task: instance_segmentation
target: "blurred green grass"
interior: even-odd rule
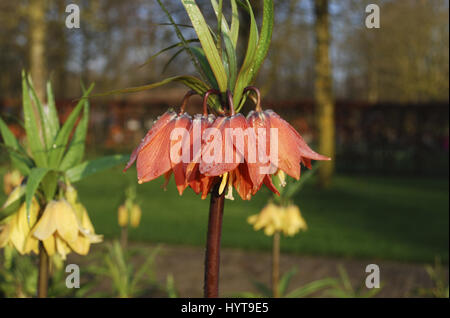
[[[402,261],[429,262],[439,255],[444,262],[448,262],[449,236],[449,179],[436,179],[413,177],[388,177],[337,175],[334,180],[333,186],[326,190],[318,190],[313,180],[307,182],[295,200],[308,224],[309,229],[292,238],[282,238],[282,251],[291,253],[398,260]],[[163,179],[136,186],[143,211],[142,221],[138,229],[129,229],[130,240],[204,246],[205,242],[209,200],[202,200],[188,188],[181,198],[176,191],[172,180],[166,192],[161,187]],[[81,200],[88,210],[97,232],[108,238],[118,237],[117,208],[124,198],[124,189],[136,180],[136,173],[134,169],[124,174],[119,168],[89,177],[77,184]],[[238,199],[234,201],[226,200],[222,238],[222,246],[248,249],[267,250],[271,249],[271,238],[265,236],[261,231],[255,232],[245,219],[250,215],[259,212],[271,194],[264,188],[249,203]],[[2,203],[4,199],[3,193],[0,198]]]

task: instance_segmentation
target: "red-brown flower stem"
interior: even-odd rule
[[[211,89],[207,91],[206,91],[204,95],[203,102],[203,115],[206,116],[208,115],[208,110],[207,103],[209,95],[214,94],[220,96],[220,91],[219,91],[215,89]]]
[[[225,192],[219,195],[219,187],[220,183],[216,183],[211,194],[207,239],[205,259],[205,270],[204,293],[204,298],[213,298],[218,297],[219,281],[220,250],[221,234]]]
[[[185,108],[190,97],[197,94],[197,92],[193,90],[191,90],[187,92],[183,98],[182,103],[180,109],[180,115],[184,113],[185,112]]]
[[[44,247],[42,242],[40,240],[39,245],[39,263],[38,284],[38,297],[41,298],[46,298],[48,293],[48,287],[49,265],[49,258],[47,253]]]
[[[258,88],[254,86],[249,86],[244,89],[244,93],[248,92],[246,91],[251,91],[255,92],[255,93],[257,97],[256,105],[255,110],[257,111],[261,111],[261,96],[260,92]]]

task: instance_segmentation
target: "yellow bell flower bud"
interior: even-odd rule
[[[135,228],[139,226],[141,218],[142,212],[140,207],[136,204],[134,204],[131,210],[130,217],[130,225]]]
[[[128,211],[125,205],[121,205],[118,209],[118,223],[120,227],[126,227],[128,224]]]

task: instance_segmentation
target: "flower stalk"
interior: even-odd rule
[[[48,294],[48,287],[49,265],[49,257],[46,251],[42,242],[43,241],[39,242],[39,261],[38,284],[38,297],[41,298],[46,298]]]
[[[272,294],[274,298],[279,298],[280,296],[279,291],[279,287],[278,289],[279,283],[280,251],[280,232],[276,231],[273,236],[272,257]]]
[[[222,224],[224,205],[225,193],[219,194],[219,188],[220,184],[218,182],[211,193],[207,238],[205,258],[205,269],[204,292],[204,298],[214,298],[218,297],[219,283],[220,249]]]

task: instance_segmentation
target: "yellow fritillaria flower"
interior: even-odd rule
[[[79,229],[78,238],[74,243],[70,245],[75,252],[81,255],[87,255],[90,248],[90,244],[95,243],[99,243],[103,241],[103,236],[95,234],[95,231],[86,209],[81,203],[75,203],[74,207],[77,214],[78,222]]]
[[[60,255],[62,259],[65,259],[67,254],[73,251],[82,255],[87,255],[91,243],[96,243],[102,241],[102,236],[94,234],[94,229],[85,209],[80,203],[71,204],[64,199],[56,201],[52,201],[48,203],[41,217],[32,230],[27,243],[31,245],[33,241],[41,240],[49,256],[53,255],[56,253]]]
[[[307,230],[307,225],[301,214],[300,210],[299,210],[298,206],[294,205],[289,205],[289,206],[285,208],[285,212],[284,217],[282,229],[283,233],[287,236],[293,236],[301,230]]]
[[[252,224],[255,231],[262,229],[264,229],[264,233],[269,236],[273,235],[276,232],[282,232],[287,236],[293,236],[301,230],[306,230],[307,226],[305,221],[302,217],[299,208],[293,204],[286,207],[279,206],[272,203],[269,203],[263,208],[259,214],[253,215],[247,219],[248,223]]]
[[[131,210],[130,217],[130,225],[135,228],[139,226],[141,218],[142,212],[140,207],[136,204],[134,204]]]
[[[21,254],[27,254],[32,251],[36,253],[38,252],[38,246],[37,242],[26,246],[27,237],[28,237],[31,230],[36,221],[39,210],[39,206],[36,200],[33,200],[30,209],[30,218],[27,217],[26,204],[22,204],[18,211],[8,217],[1,226],[0,239],[0,249],[8,245],[13,247]]]
[[[282,208],[272,203],[270,203],[264,207],[259,214],[253,215],[248,218],[248,222],[254,226],[254,230],[256,231],[264,228],[264,233],[269,236],[273,235],[276,231],[280,231],[282,227],[283,222],[282,217]]]

